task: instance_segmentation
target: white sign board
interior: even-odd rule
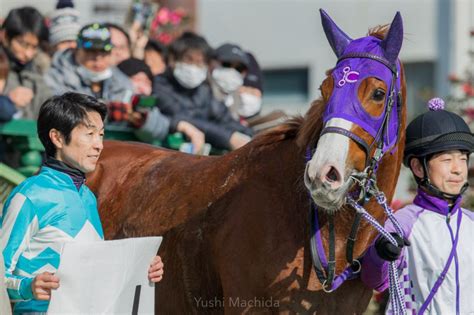
[[[10,315],[11,313],[11,309],[10,302],[5,284],[5,281],[1,281],[0,284],[0,314],[5,315]],[[0,252],[0,277],[4,278],[5,273],[4,272],[4,263],[3,254],[2,256]]]
[[[61,314],[154,314],[154,285],[148,279],[148,272],[149,266],[161,243],[163,237],[145,237],[110,241],[66,243],[63,248],[60,265],[56,274],[60,280],[60,287],[52,292],[52,297],[48,311],[49,315]]]

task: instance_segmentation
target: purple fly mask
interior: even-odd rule
[[[402,20],[399,13],[396,14],[386,38],[382,40],[372,36],[365,37],[353,40],[346,35],[331,19],[324,10],[320,10],[324,30],[328,40],[338,59],[337,65],[331,73],[334,80],[334,88],[323,115],[324,123],[333,118],[341,118],[359,126],[375,139],[374,144],[380,148],[380,155],[394,147],[398,140],[399,118],[398,110],[401,105],[398,97],[400,90],[400,63],[397,58],[402,44],[403,34]],[[369,77],[374,77],[384,82],[388,88],[383,113],[378,117],[374,117],[364,109],[358,98],[358,90],[362,81]],[[331,132],[342,134],[352,139],[364,148],[369,160],[370,148],[367,143],[349,130],[342,129],[338,127],[327,127],[323,129],[322,134]]]

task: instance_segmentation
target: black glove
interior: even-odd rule
[[[381,236],[376,240],[375,244],[375,248],[378,255],[383,259],[390,262],[394,261],[398,259],[404,246],[410,246],[410,242],[406,238],[402,238],[399,234],[392,232],[391,235],[397,241],[398,246],[394,246],[386,237]]]

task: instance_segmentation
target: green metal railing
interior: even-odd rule
[[[44,148],[37,135],[37,128],[36,121],[32,120],[14,120],[0,125],[0,136],[15,150],[20,151],[20,166],[15,170],[24,176],[32,176],[38,169],[42,162],[42,152],[44,152]],[[105,139],[144,142],[137,138],[133,129],[126,126],[114,125],[106,125]],[[178,150],[185,141],[181,133],[170,134],[164,141],[153,141],[147,142],[153,145],[166,147],[171,149]]]
[[[8,196],[14,188],[22,182],[26,177],[21,174],[15,170],[0,162],[0,206],[4,203]]]

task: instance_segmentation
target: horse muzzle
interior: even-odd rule
[[[335,169],[330,166],[322,168],[324,169],[313,178],[310,176],[308,171],[309,167],[309,163],[308,163],[305,170],[304,177],[304,183],[316,205],[331,212],[335,211],[342,207],[345,202],[347,193],[354,183],[352,177],[342,178]]]

